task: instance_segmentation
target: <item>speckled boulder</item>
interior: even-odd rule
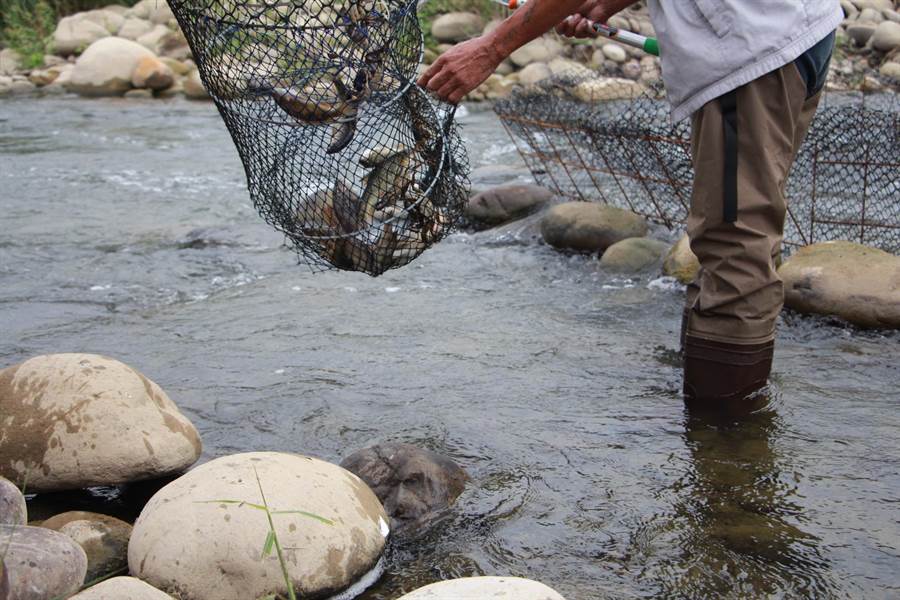
[[[123,576],[109,579],[87,589],[71,597],[71,600],[174,600],[171,596],[136,578]]]
[[[197,430],[159,387],[139,372],[116,360],[92,354],[55,354],[39,356],[0,371],[0,475],[15,480],[27,478],[29,491],[39,492],[118,484],[180,473],[196,461],[202,449]]]
[[[273,594],[288,595],[276,552],[263,553],[270,527],[264,511],[254,506],[263,504],[262,492],[271,511],[274,525],[298,597],[324,597],[342,591],[376,567],[389,532],[386,513],[375,495],[360,478],[336,465],[305,456],[275,452],[255,452],[222,457],[201,465],[160,490],[147,504],[135,524],[129,548],[130,573],[173,596],[202,600],[248,600]]]
[[[125,522],[110,516],[82,511],[71,511],[49,518],[42,523],[41,527],[58,531],[68,536],[81,546],[86,554],[88,562],[86,581],[92,581],[127,566],[127,550],[132,526]]]
[[[468,478],[466,472],[450,458],[409,444],[397,443],[387,443],[378,445],[355,452],[341,462],[341,466],[361,477],[374,491],[393,520],[395,528],[423,524],[435,513],[450,506],[463,491]]]
[[[816,244],[802,248],[790,257],[778,271],[784,282],[786,306],[801,312],[837,316],[851,323],[868,328],[900,328],[900,258],[883,251],[847,241],[837,241]]]
[[[582,252],[602,252],[615,243],[625,239],[647,235],[648,227],[646,221],[635,213],[612,206],[591,202],[571,202],[555,206],[548,211],[541,222],[541,231],[545,242],[554,247]]]
[[[563,596],[541,583],[525,579],[512,577],[470,577],[439,582],[423,587],[403,596],[399,600],[536,600],[565,600]]]
[[[69,597],[83,585],[85,579],[87,560],[84,552],[79,545],[63,534],[39,527],[0,525],[0,538],[3,542],[2,549],[6,550],[4,575],[8,588],[7,595],[0,596],[4,600],[44,600]]]
[[[0,477],[0,524],[9,525],[25,525],[27,522],[27,509],[25,500],[23,495],[16,485],[5,478]]]
[[[684,235],[672,248],[667,255],[663,264],[663,274],[674,277],[683,284],[689,284],[695,279],[700,269],[700,265],[699,261],[690,248],[690,241],[687,235]]]
[[[612,245],[603,253],[600,262],[603,266],[611,270],[621,272],[637,272],[657,264],[661,258],[668,250],[668,244],[659,240],[648,238],[628,238]]]

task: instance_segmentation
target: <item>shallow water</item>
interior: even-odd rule
[[[358,448],[385,441],[411,442],[451,455],[474,479],[454,509],[416,539],[392,546],[386,573],[363,599],[390,599],[434,579],[473,574],[514,574],[542,580],[573,600],[629,597],[897,597],[900,592],[900,391],[900,337],[854,331],[831,323],[788,315],[781,326],[774,378],[781,393],[772,410],[733,428],[689,420],[682,408],[675,348],[682,293],[653,274],[627,279],[604,272],[594,259],[564,256],[530,241],[528,234],[456,234],[408,267],[376,279],[349,273],[309,274],[249,206],[240,162],[211,104],[58,99],[0,102],[0,364],[8,365],[40,353],[75,351],[106,353],[138,368],[160,384],[199,427],[205,443],[204,459],[232,452],[269,449],[300,452],[336,461]],[[490,113],[472,112],[462,120],[473,164],[520,165],[508,137]]]

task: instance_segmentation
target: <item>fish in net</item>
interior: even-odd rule
[[[597,201],[626,208],[673,229],[683,229],[689,212],[693,172],[690,153],[690,127],[687,122],[671,123],[663,86],[646,86],[631,80],[604,78],[586,71],[561,74],[514,92],[510,97],[495,104],[495,109],[536,180],[572,200]],[[900,254],[900,202],[900,97],[888,87],[879,93],[825,91],[816,116],[796,158],[785,188],[788,204],[784,243],[785,250],[822,241],[850,240]]]
[[[202,79],[230,133],[245,168],[251,200],[262,217],[283,234],[300,259],[315,270],[336,269],[358,271],[375,276],[409,263],[450,232],[458,221],[468,195],[468,163],[454,119],[454,108],[435,99],[413,83],[425,49],[414,0],[168,0],[193,52]]]

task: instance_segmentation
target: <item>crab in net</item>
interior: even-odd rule
[[[413,83],[425,47],[414,0],[321,0],[305,1],[168,0],[194,53],[202,79],[226,124],[245,167],[251,200],[266,221],[282,232],[301,260],[315,269],[337,268],[377,275],[410,262],[453,229],[467,197],[467,160],[453,120],[453,108],[434,100]]]

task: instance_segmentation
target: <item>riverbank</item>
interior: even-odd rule
[[[68,91],[87,96],[123,96],[137,98],[164,98],[181,95],[193,99],[208,99],[188,44],[168,6],[159,0],[143,0],[132,7],[114,5],[65,17],[58,22],[42,56],[25,58],[13,48],[0,49],[0,96],[27,94],[52,94]],[[468,96],[467,102],[504,98],[516,86],[530,86],[554,74],[583,72],[586,67],[603,77],[628,80],[649,88],[660,83],[660,60],[606,39],[579,41],[548,35],[523,47],[502,64],[491,78]],[[893,0],[842,0],[846,17],[838,33],[837,47],[828,82],[829,90],[860,90],[868,92],[900,88],[900,14]],[[429,18],[425,64],[429,63],[455,44],[495,27],[497,22],[477,13],[453,12]],[[646,9],[639,6],[614,17],[610,24],[654,36]]]

